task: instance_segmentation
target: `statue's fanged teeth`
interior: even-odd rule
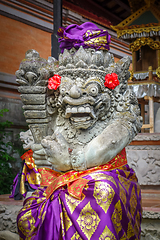
[[[81,120],[81,122],[83,117],[86,120],[91,120],[89,119],[94,118],[95,120],[96,116],[93,110],[94,109],[92,109],[89,107],[87,106],[86,108],[85,106],[77,107],[73,106],[75,107],[70,108],[72,107],[68,107],[66,108],[65,117],[67,118],[71,118],[71,120],[75,119],[76,117],[76,122]]]
[[[85,110],[86,113],[91,113],[91,109],[88,107],[86,107]]]
[[[78,110],[79,113],[84,113],[85,112],[85,108],[83,107],[79,107]]]
[[[71,114],[72,114],[71,109],[72,108],[67,108],[65,113],[65,117],[68,118],[70,118]]]
[[[96,117],[95,112],[94,114],[93,108],[90,114],[91,117],[95,119]]]
[[[73,114],[77,113],[77,109],[78,108],[74,107],[73,106],[72,111]]]
[[[71,119],[72,121],[77,123],[80,122],[86,122],[86,121],[91,119],[90,115],[89,117],[74,117],[72,118],[71,116]]]

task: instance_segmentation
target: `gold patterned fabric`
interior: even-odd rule
[[[25,202],[23,207],[18,216],[18,228],[21,239],[40,240],[70,240],[68,239],[75,240],[118,240],[140,240],[141,208],[141,192],[134,171],[127,165],[115,169],[107,171],[103,169],[89,173],[82,178],[88,180],[84,187],[80,200],[70,195],[66,186],[63,186],[55,190],[47,200],[46,196],[45,187],[38,190],[29,198]]]

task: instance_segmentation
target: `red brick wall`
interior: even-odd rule
[[[34,49],[39,52],[40,56],[44,58],[48,59],[48,56],[51,56],[51,33],[48,33],[41,30],[11,19],[4,16],[0,15],[0,72],[10,73],[11,74],[15,74],[15,71],[18,70],[20,62],[25,58],[25,52],[30,49]]]

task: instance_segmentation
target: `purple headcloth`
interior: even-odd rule
[[[70,49],[73,47],[77,49],[81,46],[83,46],[83,48],[92,48],[102,50],[108,50],[110,49],[109,46],[111,36],[108,34],[107,30],[103,30],[99,29],[96,25],[90,22],[86,22],[79,26],[80,25],[73,24],[66,27],[67,28],[60,27],[58,31],[58,35],[61,37],[59,39],[61,51],[63,54],[64,49]]]

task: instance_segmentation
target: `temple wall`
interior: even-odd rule
[[[25,52],[30,49],[34,49],[39,52],[40,56],[47,59],[51,54],[51,33],[43,31],[39,29],[20,22],[4,16],[0,15],[0,21],[1,25],[0,32],[0,43],[1,41],[0,48],[0,72],[3,72],[11,74],[15,74],[15,72],[19,67],[20,63],[25,56]]]

